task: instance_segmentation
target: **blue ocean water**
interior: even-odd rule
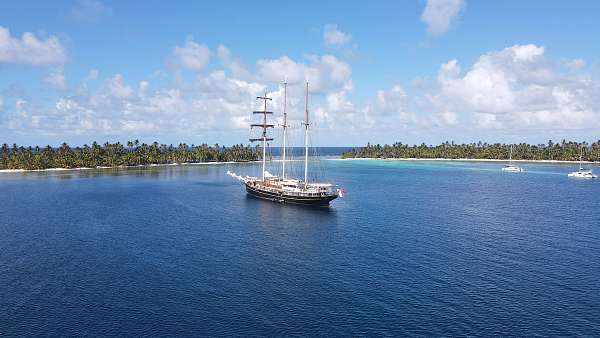
[[[329,209],[308,209],[247,198],[242,187],[225,174],[227,170],[243,173],[255,171],[257,164],[200,165],[72,172],[0,174],[0,335],[7,336],[225,336],[293,335],[348,336],[366,335],[483,336],[600,336],[600,181],[578,181],[565,177],[574,166],[523,165],[528,171],[521,174],[502,174],[498,163],[366,161],[322,161],[319,167],[346,190],[346,198],[336,200]]]

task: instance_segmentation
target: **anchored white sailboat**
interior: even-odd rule
[[[263,115],[262,123],[258,124],[252,124],[251,127],[257,127],[262,128],[262,137],[258,138],[250,139],[250,141],[262,141],[263,146],[262,167],[262,174],[260,178],[247,176],[243,177],[229,171],[227,173],[234,178],[244,183],[248,194],[258,198],[279,202],[318,206],[327,206],[330,202],[338,197],[343,196],[343,191],[330,183],[308,182],[308,135],[310,126],[308,108],[308,82],[306,83],[305,112],[305,117],[302,123],[304,127],[304,180],[287,178],[285,173],[286,163],[286,141],[288,124],[287,119],[287,82],[284,82],[284,96],[283,119],[283,140],[282,163],[282,177],[278,177],[269,173],[265,170],[266,160],[266,142],[274,139],[267,137],[267,128],[274,128],[274,124],[267,124],[267,115],[274,113],[267,111],[267,102],[272,99],[266,96],[256,98],[264,101],[264,107],[263,111],[258,111],[253,113]]]
[[[502,168],[502,171],[507,172],[523,172],[524,170],[520,167],[512,164],[512,159],[513,145],[511,144],[509,159],[509,164],[507,165]]]
[[[579,170],[568,174],[568,177],[576,178],[589,179],[593,179],[598,177],[597,175],[593,173],[591,169],[587,169],[583,168],[582,156],[583,154],[583,145],[580,150],[580,159],[579,164],[580,162]]]

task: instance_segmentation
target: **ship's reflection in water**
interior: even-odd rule
[[[318,242],[329,237],[330,233],[338,227],[337,220],[337,213],[333,204],[328,207],[314,207],[282,203],[269,201],[246,195],[245,202],[245,214],[251,214],[256,219],[252,223],[256,228],[258,233],[262,234],[266,239],[290,245],[308,245],[312,242],[319,248],[323,243]]]

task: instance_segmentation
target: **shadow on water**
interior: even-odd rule
[[[248,206],[253,207],[262,207],[268,205],[271,211],[276,211],[280,209],[288,209],[292,210],[297,213],[303,213],[326,214],[334,214],[335,212],[331,205],[327,206],[308,206],[289,203],[281,203],[262,199],[246,194],[246,202]]]
[[[247,224],[248,228],[262,244],[260,251],[267,254],[264,258],[271,262],[266,265],[272,266],[281,265],[288,266],[284,270],[289,271],[289,267],[304,264],[299,257],[318,256],[325,248],[322,244],[329,242],[339,230],[340,221],[338,213],[330,207],[320,208],[274,202],[260,199],[247,195],[242,202],[245,206],[245,215],[249,218]],[[278,252],[291,252],[289,260],[280,261]]]

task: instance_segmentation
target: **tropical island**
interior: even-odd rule
[[[457,144],[447,141],[438,145],[410,145],[399,142],[389,145],[374,145],[368,144],[364,147],[354,148],[342,154],[342,158],[346,159],[359,158],[400,159],[463,159],[486,160],[505,160],[509,158],[511,145],[498,143],[490,144],[481,142],[465,144]],[[560,144],[549,140],[547,144],[530,145],[525,143],[513,144],[512,160],[542,161],[578,161],[583,146],[583,161],[600,162],[600,140],[592,144],[575,142],[563,140]]]
[[[176,146],[156,143],[147,144],[134,140],[124,145],[120,143],[104,143],[103,145],[93,142],[91,146],[87,145],[73,148],[66,143],[57,148],[49,146],[43,148],[37,147],[25,147],[14,144],[10,146],[3,144],[0,150],[0,170],[39,170],[55,168],[63,168],[67,169],[78,168],[121,167],[149,165],[215,162],[243,162],[259,160],[260,155],[256,148],[242,145],[237,145],[226,147],[218,145],[210,146],[204,144],[197,146],[183,143]]]

